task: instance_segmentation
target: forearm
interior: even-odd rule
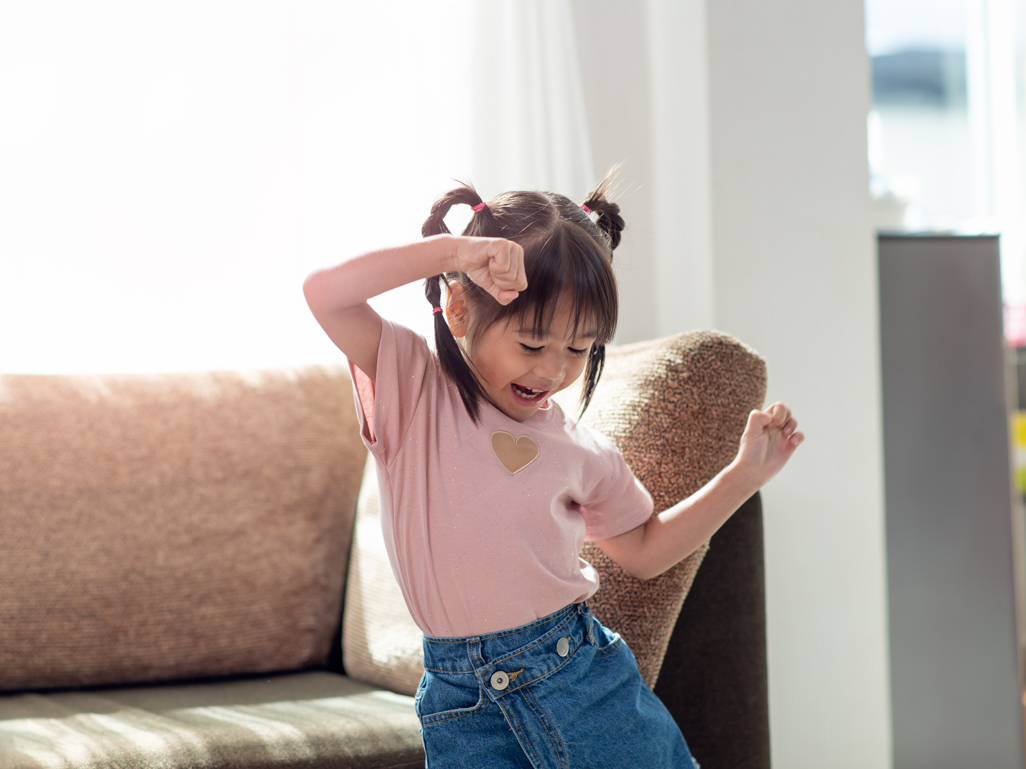
[[[308,277],[304,285],[304,293],[315,316],[337,313],[362,304],[371,298],[412,282],[450,271],[454,260],[453,238],[448,235],[437,235],[400,247],[384,249],[359,256],[333,267],[315,272]]]
[[[639,579],[649,579],[661,574],[694,552],[716,532],[742,504],[758,490],[759,485],[732,463],[697,492],[649,519],[645,524],[619,537],[596,544],[626,571]]]

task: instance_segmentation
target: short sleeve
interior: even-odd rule
[[[424,339],[406,327],[383,318],[377,358],[376,377],[373,381],[356,364],[349,363],[354,385],[354,394],[363,442],[377,458],[387,463],[395,456],[415,418],[417,410],[437,386],[438,371],[432,353]]]
[[[579,506],[586,525],[585,541],[598,541],[622,534],[646,522],[653,514],[654,504],[651,495],[631,471],[619,450],[603,436],[603,442],[607,443],[603,455],[603,461],[598,464],[602,474],[592,497]]]

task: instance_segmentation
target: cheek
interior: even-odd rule
[[[574,358],[572,365],[568,367],[569,376],[567,377],[570,382],[575,381],[581,377],[586,367],[587,360],[586,357]]]

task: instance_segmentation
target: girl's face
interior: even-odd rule
[[[579,378],[584,370],[596,337],[596,330],[590,322],[581,323],[575,337],[569,303],[563,301],[558,305],[548,329],[536,333],[535,329],[519,327],[515,317],[509,323],[498,322],[478,334],[472,343],[467,340],[466,349],[479,382],[489,402],[513,420],[524,421],[545,405],[551,395],[568,387]]]

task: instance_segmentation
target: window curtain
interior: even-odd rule
[[[483,197],[508,189],[535,188],[558,192],[578,200],[596,184],[572,10],[569,0],[496,0],[474,4],[474,54],[472,104],[474,173]]]
[[[370,249],[416,239],[433,200],[460,179],[474,180],[485,197],[516,186],[538,186],[580,197],[594,181],[568,3],[469,1],[334,3],[320,2],[48,3],[3,4],[0,13],[0,231],[0,372],[58,373],[143,372],[289,365],[342,359],[306,310],[300,286],[308,272]],[[429,335],[431,316],[419,287],[408,287],[373,300],[380,312]],[[453,211],[450,227],[457,232],[465,213]]]

